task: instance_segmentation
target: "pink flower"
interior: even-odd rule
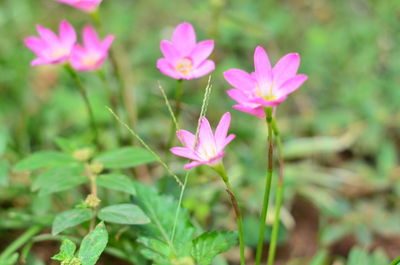
[[[45,64],[61,64],[66,62],[69,58],[72,49],[76,42],[76,33],[73,27],[66,21],[62,21],[59,26],[59,37],[50,30],[41,26],[42,25],[37,25],[37,30],[40,36],[41,37],[29,37],[24,40],[25,45],[34,52],[38,57],[32,61],[31,64],[33,66]]]
[[[233,106],[233,108],[262,118],[265,117],[264,107],[275,107],[284,101],[288,95],[292,93],[296,90],[307,80],[307,76],[303,74],[296,74],[300,63],[300,56],[296,53],[290,53],[281,58],[276,65],[272,68],[267,54],[263,48],[259,46],[255,49],[254,58],[255,71],[251,74],[239,69],[231,69],[225,72],[224,76],[228,83],[235,88],[227,91],[230,97],[235,100],[238,104]]]
[[[86,26],[83,31],[83,46],[76,44],[73,49],[71,54],[70,61],[73,68],[78,71],[90,71],[95,70],[101,67],[108,55],[109,49],[114,39],[114,35],[109,35],[101,42],[95,30],[90,26]]]
[[[224,154],[224,147],[228,144],[235,138],[234,134],[227,135],[231,120],[231,116],[229,112],[226,112],[222,117],[218,125],[214,134],[208,121],[205,117],[201,118],[197,143],[197,145],[195,135],[185,130],[181,130],[177,131],[177,135],[180,141],[185,147],[174,147],[170,149],[173,154],[193,160],[195,160],[185,165],[184,169],[189,169],[203,164],[207,164],[211,166],[214,166],[220,163]]]
[[[64,3],[66,4],[82,10],[86,12],[92,12],[96,10],[102,1],[103,0],[53,0],[59,2]]]
[[[215,66],[213,60],[207,60],[207,57],[212,53],[214,46],[214,40],[207,40],[196,43],[196,35],[192,25],[188,23],[182,23],[176,27],[172,37],[172,42],[165,40],[161,42],[160,47],[161,51],[165,58],[162,58],[157,61],[157,68],[164,74],[175,79],[184,79],[188,80],[198,78],[208,74],[214,70]]]

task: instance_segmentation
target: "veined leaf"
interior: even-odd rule
[[[156,161],[156,158],[149,152],[145,149],[140,147],[126,147],[106,152],[99,155],[94,159],[102,164],[106,168],[114,169],[123,168],[128,168]]]
[[[111,189],[128,193],[129,194],[136,195],[134,182],[128,177],[122,174],[104,174],[97,177],[96,181],[98,185],[108,189]]]
[[[44,172],[38,176],[32,185],[32,190],[40,190],[39,195],[40,196],[62,191],[69,189],[82,184],[88,182],[88,177],[82,176],[83,172],[83,167],[79,163],[78,165],[72,166],[58,167],[50,169]]]
[[[230,231],[215,231],[209,232],[204,233],[195,239],[193,240],[193,244],[192,255],[198,264],[202,265],[206,265],[211,264],[215,256],[226,251],[236,244],[237,244],[237,236],[236,232]]]
[[[150,220],[138,206],[131,204],[117,204],[119,205],[114,205],[106,207],[100,210],[98,214],[98,218],[104,221],[113,223],[124,224],[129,224],[133,225],[146,224],[150,222]]]
[[[147,258],[152,259],[157,256],[159,261],[157,264],[175,264],[172,262],[177,262],[183,260],[191,260],[192,241],[194,236],[195,230],[192,225],[185,209],[180,209],[176,224],[175,234],[173,240],[171,234],[173,230],[178,202],[169,196],[161,195],[154,189],[145,185],[135,182],[136,190],[137,194],[134,198],[134,203],[139,205],[151,221],[150,223],[142,226],[138,230],[139,235],[147,238],[151,238],[150,244],[154,247],[160,246],[160,249],[150,247],[142,243],[144,247],[142,254]],[[160,253],[171,253],[171,255],[166,256]],[[169,251],[164,250],[164,246],[168,246]],[[160,259],[165,261],[161,263]],[[153,242],[161,242],[156,244]]]
[[[42,168],[46,168],[65,165],[69,165],[78,162],[74,158],[66,154],[60,152],[54,151],[40,151],[42,152],[37,152],[20,161],[15,165],[14,170],[34,170]]]
[[[67,259],[72,259],[76,250],[76,246],[71,240],[67,239],[63,239],[60,249],[60,252],[54,256],[53,255],[52,259],[60,261],[63,261]]]
[[[68,228],[73,227],[86,221],[90,220],[92,217],[92,211],[89,209],[72,209],[61,213],[56,216],[53,222],[52,229],[52,235],[56,235]]]
[[[108,233],[103,222],[99,223],[95,229],[87,235],[85,237],[82,241],[78,256],[83,265],[94,265],[97,261],[104,250],[108,242]]]

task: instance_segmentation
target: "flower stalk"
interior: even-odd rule
[[[398,265],[400,262],[400,257],[397,258],[390,263],[390,265]]]
[[[65,65],[65,68],[70,75],[74,81],[83,99],[87,112],[89,116],[91,129],[93,134],[94,139],[97,146],[100,147],[100,144],[98,136],[98,131],[94,116],[94,115],[88,96],[87,91],[77,73],[70,65]]]
[[[245,248],[244,237],[243,226],[242,217],[239,205],[234,192],[230,184],[228,175],[227,174],[224,165],[221,163],[217,165],[212,167],[221,177],[224,182],[226,186],[226,190],[230,198],[232,206],[235,212],[237,223],[239,235],[240,258],[240,264],[243,265],[245,264],[245,251],[244,253]]]
[[[267,172],[264,192],[263,205],[261,214],[259,232],[259,236],[256,254],[256,265],[259,265],[261,261],[263,248],[265,228],[266,218],[268,210],[270,194],[272,177],[273,173],[273,145],[272,138],[273,140],[272,118],[272,114],[273,108],[265,108],[266,117],[266,121],[268,129],[268,168]]]
[[[175,90],[175,106],[174,111],[173,113],[176,120],[178,122],[181,110],[181,102],[183,94],[183,80],[178,78],[177,83]],[[169,150],[173,144],[175,137],[175,132],[180,129],[176,127],[175,123],[171,123],[170,132],[167,145],[167,150]]]

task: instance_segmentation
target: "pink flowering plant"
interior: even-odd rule
[[[57,130],[48,131],[46,126],[36,137],[49,148],[48,138],[54,137],[55,150],[40,150],[26,156],[13,165],[13,178],[31,187],[18,189],[18,200],[8,202],[3,205],[33,204],[27,211],[6,211],[0,214],[0,227],[27,227],[27,231],[12,236],[0,253],[0,265],[42,264],[34,254],[36,245],[45,245],[51,264],[70,265],[121,264],[144,265],[209,265],[213,264],[268,265],[289,264],[330,265],[325,249],[312,260],[302,259],[288,261],[276,260],[278,244],[290,215],[285,208],[294,181],[285,170],[285,155],[280,132],[281,112],[276,110],[283,104],[289,107],[296,91],[307,82],[307,68],[300,70],[300,54],[275,45],[273,33],[262,43],[267,49],[247,40],[253,28],[231,35],[230,27],[246,27],[247,22],[225,10],[225,1],[211,1],[212,13],[193,23],[174,21],[157,32],[142,32],[137,16],[147,17],[146,24],[159,25],[156,14],[139,12],[142,3],[135,3],[138,7],[130,16],[120,17],[124,24],[132,18],[135,26],[126,25],[134,39],[106,12],[100,13],[103,0],[43,0],[54,3],[49,7],[65,9],[76,16],[77,20],[60,20],[57,31],[40,25],[29,29],[38,33],[23,39],[35,77],[32,81],[33,95],[42,91],[42,72],[50,71],[58,78],[57,71],[65,70],[70,80],[60,74],[60,87],[55,86],[54,105],[65,101],[69,108],[53,112],[43,122],[58,120],[62,126]],[[0,189],[4,183],[4,175],[11,172],[9,163],[0,161]],[[10,152],[11,160],[39,146],[27,142],[26,149]],[[22,131],[29,131],[42,120],[34,117],[27,126],[21,125]],[[86,111],[80,111],[75,92],[70,88],[77,88]],[[6,145],[0,127],[0,155]],[[145,74],[146,66],[157,80],[149,80]],[[213,84],[220,96],[216,101],[211,95]],[[231,59],[232,47],[237,48],[238,60]],[[247,62],[254,64],[254,70],[242,70]],[[143,46],[145,37],[152,42],[147,51]],[[282,55],[275,64],[271,63],[270,56]],[[204,94],[200,105],[193,94]],[[37,244],[42,241],[57,242],[57,245]],[[349,256],[360,257],[362,253],[354,250]],[[77,119],[76,128],[66,117]],[[131,5],[126,0],[117,11]],[[309,54],[302,52],[302,60],[309,60]],[[377,262],[373,262],[361,265],[388,265]],[[162,95],[154,96],[157,85]],[[207,4],[202,2],[193,12]],[[55,2],[70,5],[73,10]],[[143,81],[146,85],[138,85],[137,80]],[[230,46],[235,39],[239,44]],[[390,264],[396,265],[400,258]],[[37,103],[33,109],[40,109]]]

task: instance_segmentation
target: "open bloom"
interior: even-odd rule
[[[196,43],[196,35],[192,25],[188,23],[183,23],[178,25],[174,31],[172,38],[172,42],[165,40],[161,42],[160,47],[161,51],[165,58],[162,58],[157,61],[157,68],[164,74],[175,79],[184,79],[188,80],[198,78],[208,74],[215,69],[215,63],[211,60],[207,60],[208,56],[212,53],[214,46],[214,40],[207,40]]]
[[[281,58],[276,65],[272,68],[267,54],[263,48],[259,46],[255,49],[254,60],[255,71],[251,74],[239,69],[231,69],[225,72],[224,76],[228,83],[235,88],[227,91],[230,97],[235,100],[238,104],[232,107],[236,109],[259,117],[265,117],[264,107],[275,107],[284,101],[288,95],[296,90],[307,80],[307,76],[303,74],[296,74],[300,63],[300,56],[296,53],[290,53]]]
[[[50,30],[41,26],[42,25],[37,25],[37,30],[40,37],[29,37],[24,40],[25,45],[34,52],[38,57],[32,61],[30,65],[55,64],[60,64],[66,62],[69,58],[71,52],[76,42],[76,33],[73,27],[66,21],[62,21],[59,26],[59,37]]]
[[[196,136],[185,130],[181,130],[177,131],[177,135],[180,141],[185,147],[174,147],[170,149],[173,154],[193,160],[193,161],[185,165],[184,169],[189,169],[203,164],[207,164],[211,166],[214,166],[220,163],[224,154],[224,147],[228,144],[235,138],[234,134],[227,135],[231,120],[231,116],[229,112],[226,112],[222,117],[216,129],[214,134],[208,121],[205,117],[202,118],[200,124],[198,138],[196,144]]]
[[[90,26],[85,26],[83,33],[83,46],[76,44],[73,49],[71,54],[70,61],[72,67],[78,71],[90,71],[95,70],[101,67],[108,55],[109,49],[114,39],[114,35],[108,35],[102,42],[99,38],[95,30]]]
[[[86,12],[92,12],[96,10],[99,5],[102,1],[103,0],[53,0],[55,1],[67,4],[74,7],[82,10]]]

